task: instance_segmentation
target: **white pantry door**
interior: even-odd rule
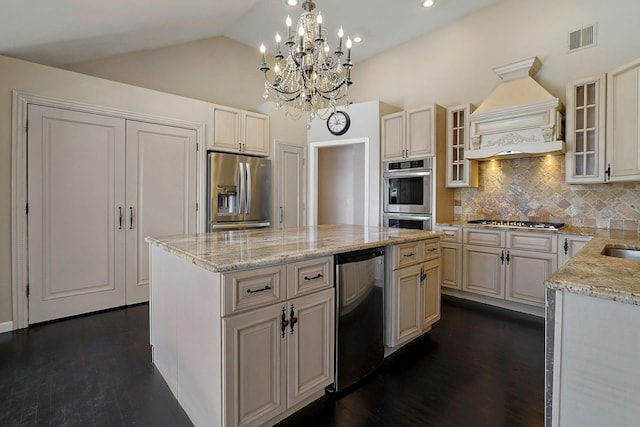
[[[133,121],[127,121],[126,129],[126,305],[149,301],[149,248],[144,239],[148,236],[183,234],[196,232],[196,183],[197,179],[196,166],[196,131],[187,129]]]
[[[124,305],[125,301],[124,270],[124,248],[125,230],[119,228],[120,212],[124,215],[125,121],[121,119],[33,105],[28,105],[28,206],[29,324]]]
[[[276,157],[275,161],[276,167],[276,198],[277,202],[276,209],[274,213],[274,221],[277,225],[277,228],[300,227],[305,225],[306,187],[306,173],[305,169],[306,155],[306,148],[301,146],[276,142]]]

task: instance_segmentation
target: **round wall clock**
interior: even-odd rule
[[[350,126],[350,116],[346,112],[342,111],[336,111],[330,115],[327,121],[327,127],[330,132],[334,135],[341,135],[345,134],[348,130]]]

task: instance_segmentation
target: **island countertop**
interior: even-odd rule
[[[209,271],[221,272],[287,262],[314,256],[321,256],[358,250],[421,240],[441,236],[443,232],[377,227],[367,227],[356,225],[322,225],[310,227],[275,229],[266,228],[224,231],[198,234],[154,237],[144,239],[150,244],[156,246],[185,259]]]

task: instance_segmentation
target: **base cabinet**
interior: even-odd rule
[[[557,270],[557,236],[549,233],[522,232],[491,230],[464,229],[463,262],[463,290],[468,292],[540,307],[544,307],[544,280]]]
[[[255,426],[279,420],[324,394],[324,388],[334,382],[335,320],[335,291],[333,287],[333,260],[331,256],[227,272],[212,272],[156,246],[151,246],[152,297],[150,307],[151,344],[154,364],[195,426]],[[312,287],[288,281],[298,281],[299,274],[289,274],[308,270],[329,272],[316,280]],[[296,296],[287,294],[288,285],[297,291]]]
[[[334,291],[329,289],[309,295],[223,319],[225,354],[224,360],[226,411],[225,425],[249,425],[275,417],[288,408],[302,401],[333,381],[333,367]]]
[[[562,266],[570,259],[592,239],[592,236],[572,235],[565,235],[560,237],[558,253],[558,267]]]
[[[392,251],[387,251],[393,255],[386,258],[387,268],[387,286],[385,308],[385,345],[390,348],[398,347],[416,338],[431,329],[432,325],[440,319],[440,252],[432,250],[437,246],[437,239],[422,242],[394,246]]]

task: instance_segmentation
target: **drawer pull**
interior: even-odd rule
[[[431,248],[426,250],[429,252],[434,252],[438,250],[438,248]]]
[[[271,288],[269,285],[265,285],[265,287],[261,289],[253,290],[251,289],[247,289],[246,293],[250,294],[262,292],[268,290],[272,289]]]
[[[447,237],[455,237],[455,232],[446,232],[443,234]]]
[[[410,253],[408,254],[404,254],[403,257],[412,257],[416,255],[414,253]]]
[[[304,279],[308,281],[313,280],[320,278],[321,278],[324,276],[320,273],[319,272],[316,276],[310,277],[305,276]]]

